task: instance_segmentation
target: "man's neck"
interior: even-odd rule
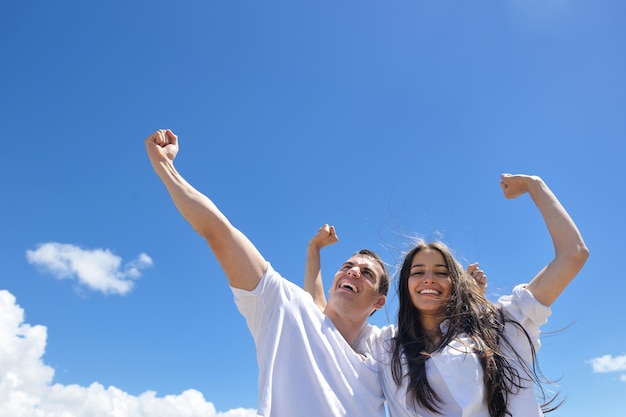
[[[328,304],[324,311],[324,312],[333,323],[337,329],[348,343],[348,344],[354,348],[354,344],[357,340],[358,335],[367,321],[367,319],[349,320],[345,318],[349,316],[348,314],[341,314],[334,310],[329,308],[328,309]]]

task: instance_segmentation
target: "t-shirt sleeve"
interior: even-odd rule
[[[272,267],[268,262],[267,268],[256,288],[250,291],[237,288],[231,287],[234,297],[235,304],[240,312],[246,319],[247,325],[255,338],[262,332],[263,332],[278,308],[283,308],[292,299],[296,297],[308,297],[312,303],[311,297],[301,288],[289,281],[285,279],[277,272]]]
[[[265,318],[268,311],[268,304],[275,304],[277,295],[276,289],[280,284],[280,277],[268,262],[266,270],[256,288],[252,290],[247,290],[231,287],[234,297],[235,304],[240,312],[246,319],[248,326],[253,333],[262,330],[263,324],[268,322]]]

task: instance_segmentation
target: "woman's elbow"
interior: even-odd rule
[[[570,260],[571,264],[576,265],[579,269],[583,267],[589,257],[589,250],[584,243],[579,243],[581,244],[577,245],[570,255]]]

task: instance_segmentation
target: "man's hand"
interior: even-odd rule
[[[165,158],[171,161],[174,160],[179,150],[178,141],[178,137],[169,129],[160,129],[155,132],[145,140],[146,148],[149,156],[152,161],[159,159]]]
[[[319,250],[326,246],[337,243],[338,239],[334,226],[331,226],[327,224],[323,224],[320,228],[316,234],[308,244]]]

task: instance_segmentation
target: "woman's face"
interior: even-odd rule
[[[423,315],[445,316],[446,307],[451,297],[452,289],[452,282],[447,265],[443,256],[439,251],[430,249],[422,249],[413,256],[408,279],[408,288],[413,305]]]

